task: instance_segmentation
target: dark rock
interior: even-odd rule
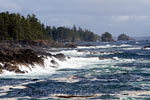
[[[9,71],[15,71],[19,68],[17,66],[13,66],[10,64],[5,64],[4,66],[4,70],[5,69]]]
[[[51,63],[55,65],[59,65],[55,60],[51,60]]]
[[[150,46],[144,46],[143,48],[145,49],[150,48]]]
[[[78,50],[78,52],[83,52],[88,53],[90,51],[86,50],[80,50],[82,49]]]
[[[4,49],[2,50],[0,50],[0,62],[6,65],[3,66],[5,67],[1,67],[0,65],[0,73],[2,72],[2,68],[3,69],[10,71],[13,71],[17,73],[26,73],[22,71],[21,71],[17,65],[34,65],[35,63],[39,64],[44,65],[44,61],[43,61],[42,57],[39,57],[38,53],[37,53],[34,51],[30,49],[20,49],[16,50],[18,49],[14,50]]]
[[[98,54],[100,52],[92,51],[94,52],[90,52],[90,54]]]
[[[66,44],[65,47],[68,48],[77,48],[77,45],[75,44]]]
[[[99,57],[98,56],[99,60],[103,60],[107,58],[101,57]]]
[[[32,50],[28,49],[23,50],[25,49],[22,49],[18,50],[12,50],[14,51],[10,50],[0,50],[0,61],[4,63],[5,62],[7,62],[15,64],[15,63],[18,64],[24,64],[22,63],[27,64],[32,64],[33,66],[33,63],[43,64],[43,59],[40,57],[38,57],[38,54]]]
[[[25,72],[20,70],[19,67],[18,67],[14,65],[9,64],[5,64],[4,67],[4,69],[10,71],[14,71],[16,73],[25,73]]]
[[[32,81],[38,81],[40,79],[32,79]]]
[[[66,59],[65,60],[65,55],[61,53],[54,55],[53,56],[61,61],[65,61]]]
[[[26,72],[19,70],[21,69],[16,69],[15,72],[16,73],[24,74]]]
[[[120,53],[117,51],[112,51],[109,53]]]
[[[61,95],[57,94],[53,96],[59,98],[74,99],[86,99],[91,98],[98,97],[98,95],[85,95],[87,96],[79,95]]]
[[[36,52],[39,54],[37,55],[46,56],[52,57],[52,54],[50,53],[42,52]]]
[[[82,49],[78,50],[78,52],[84,52],[84,50],[80,50]]]
[[[0,64],[0,75],[3,71],[2,70],[3,68]]]
[[[56,66],[49,66],[53,68],[59,68]]]

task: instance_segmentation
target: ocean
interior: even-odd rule
[[[35,65],[31,70],[23,68],[29,72],[25,74],[16,74],[12,72],[5,71],[4,73],[0,75],[0,100],[73,100],[105,100],[150,100],[150,49],[144,49],[143,46],[150,45],[150,41],[131,41],[125,42],[115,42],[111,43],[107,42],[100,42],[80,43],[80,45],[89,44],[93,46],[79,46],[75,49],[71,48],[51,48],[46,51],[53,54],[62,53],[66,55],[66,61],[60,61],[54,58],[45,58],[45,66],[41,67],[40,65]],[[49,63],[51,59],[57,60],[58,65],[54,67]],[[56,52],[50,52],[54,50]]]

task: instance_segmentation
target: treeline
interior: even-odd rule
[[[14,41],[21,40],[41,40],[58,41],[73,41],[71,42],[78,41],[95,41],[100,39],[100,36],[97,35],[90,31],[86,29],[84,31],[81,27],[77,28],[76,27],[75,25],[73,28],[62,27],[58,27],[52,26],[54,27],[48,26],[46,26],[39,21],[34,14],[30,15],[28,15],[25,17],[19,14],[20,13],[15,13],[3,12],[1,13],[0,14],[0,40],[16,40]]]
[[[46,29],[47,35],[51,37],[53,37],[51,38],[55,41],[73,41],[71,42],[80,41],[95,41],[100,39],[100,36],[97,35],[90,31],[86,29],[84,30],[81,28],[79,26],[78,30],[75,25],[73,28],[61,27],[59,27],[57,28],[53,26],[52,28],[49,26],[47,26]]]

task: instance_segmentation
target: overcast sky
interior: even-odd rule
[[[24,15],[30,14],[34,13],[41,21],[42,22],[47,25],[63,26],[72,27],[74,24],[91,30],[98,34],[101,34],[107,31],[111,33],[115,36],[119,35],[121,33],[125,33],[131,36],[150,36],[150,0],[0,0],[0,12],[7,11],[14,12],[18,12]]]

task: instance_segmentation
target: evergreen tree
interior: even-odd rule
[[[3,40],[16,40],[14,41],[23,40],[41,40],[58,41],[58,42],[65,41],[73,41],[71,42],[80,41],[94,41],[98,39],[99,37],[99,36],[88,30],[83,30],[80,26],[77,30],[77,28],[75,25],[71,28],[63,27],[58,27],[52,26],[54,27],[48,26],[45,27],[36,17],[37,16],[33,14],[31,15],[27,15],[26,18],[18,13],[17,14],[15,13],[3,12],[1,13],[0,14],[0,39]]]

